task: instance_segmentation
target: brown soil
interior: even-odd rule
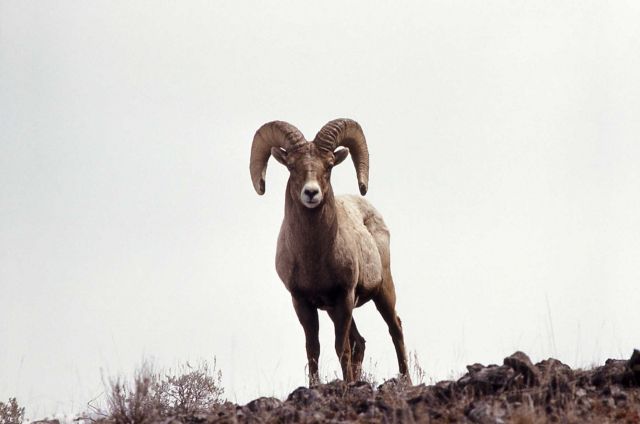
[[[504,359],[502,365],[487,365],[475,364],[467,366],[468,372],[456,381],[442,381],[432,385],[412,385],[400,380],[392,379],[377,387],[366,382],[346,383],[339,380],[309,388],[300,386],[284,400],[264,397],[256,399],[243,406],[228,402],[215,407],[211,412],[204,414],[171,417],[162,419],[163,424],[193,423],[337,423],[348,422],[371,423],[439,423],[444,422],[467,423],[600,423],[615,422],[640,423],[640,351],[635,350],[629,360],[607,360],[604,365],[590,370],[575,370],[555,359],[548,359],[533,365],[526,354],[519,351]]]

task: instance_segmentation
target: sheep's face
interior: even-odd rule
[[[272,148],[272,154],[279,162],[287,167],[290,172],[289,183],[289,188],[292,198],[297,199],[307,208],[313,209],[321,205],[330,188],[330,178],[332,168],[343,161],[348,156],[348,149],[342,149],[332,152],[317,149],[313,143],[306,143],[301,146],[288,152],[279,148]]]

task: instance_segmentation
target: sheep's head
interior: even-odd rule
[[[289,188],[292,198],[298,198],[305,207],[312,209],[320,205],[330,188],[330,179],[332,167],[344,161],[348,154],[348,149],[340,149],[334,152],[320,149],[313,143],[308,142],[288,151],[278,147],[271,147],[271,154],[276,160],[287,167],[290,173]]]
[[[286,122],[276,121],[265,124],[257,131],[252,144],[250,171],[255,190],[261,195],[265,193],[265,179],[267,163],[270,156],[274,156],[276,160],[287,167],[290,171],[289,186],[293,199],[298,198],[306,208],[315,208],[321,204],[330,188],[331,169],[343,161],[350,151],[356,169],[360,191],[362,195],[366,194],[368,181],[368,150],[362,129],[357,122],[347,119],[338,119],[329,122],[320,130],[312,142],[307,141],[298,129]],[[337,149],[341,146],[347,147],[342,149]]]

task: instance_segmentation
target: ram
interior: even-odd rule
[[[277,273],[292,297],[294,308],[305,334],[310,385],[318,384],[319,332],[318,309],[326,310],[335,327],[335,349],[340,361],[344,381],[353,381],[359,378],[365,349],[365,340],[359,333],[352,315],[354,309],[372,299],[388,327],[396,352],[400,373],[408,379],[407,362],[401,322],[395,311],[396,296],[390,266],[389,233],[381,215],[364,199],[353,195],[334,196],[330,180],[332,168],[342,162],[350,152],[355,166],[361,195],[365,195],[368,189],[369,155],[365,138],[359,123],[349,119],[336,119],[326,124],[317,134],[313,141],[307,141],[297,127],[282,121],[273,121],[262,126],[255,134],[251,148],[250,173],[254,187],[259,195],[264,194],[267,163],[271,155],[291,172],[286,188],[284,217],[278,238],[276,258]]]

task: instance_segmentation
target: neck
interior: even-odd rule
[[[317,257],[322,255],[330,246],[332,246],[337,234],[337,219],[335,202],[335,198],[331,188],[324,194],[324,198],[322,204],[315,208],[311,209],[304,206],[297,198],[293,198],[287,185],[285,204],[285,220],[288,224],[292,236],[289,240],[293,250],[302,253],[310,253]]]

